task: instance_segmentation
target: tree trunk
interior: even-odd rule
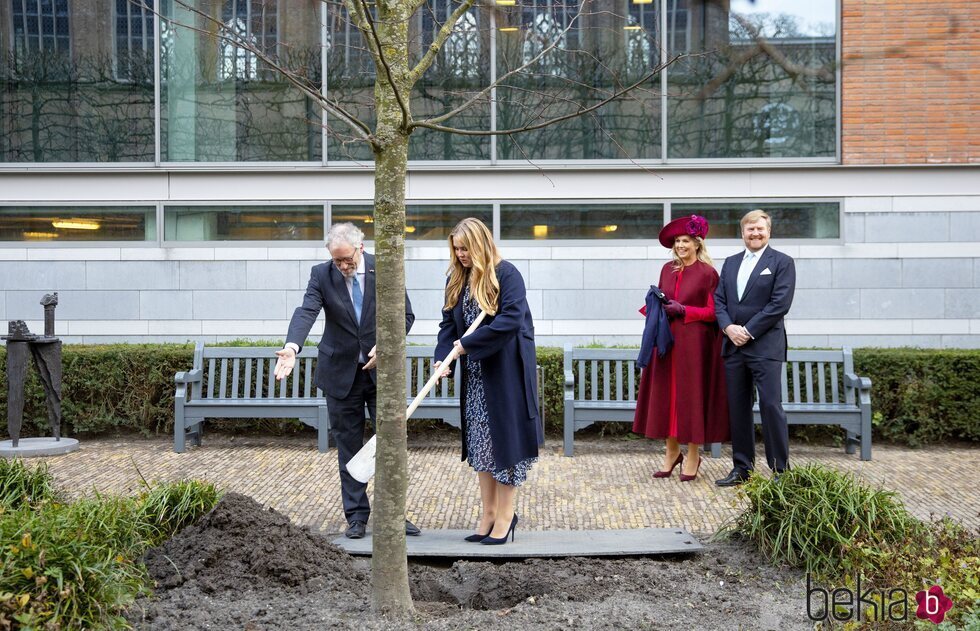
[[[414,612],[408,581],[407,558],[404,525],[408,476],[407,467],[406,397],[405,380],[405,283],[404,260],[405,216],[405,184],[407,172],[408,136],[403,125],[404,117],[386,72],[378,67],[375,94],[377,117],[375,156],[375,208],[377,336],[378,361],[377,380],[377,410],[378,416],[372,566],[372,589],[374,610],[384,615],[402,619],[410,617]],[[397,82],[407,76],[408,20],[397,13],[403,3],[395,2],[388,6],[380,2],[377,26],[385,57]],[[398,88],[401,94],[408,95],[410,87],[403,82]]]

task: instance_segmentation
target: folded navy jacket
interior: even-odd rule
[[[654,348],[657,349],[658,356],[663,357],[673,344],[673,338],[663,306],[654,290],[655,286],[652,285],[646,296],[645,306],[641,311],[646,317],[639,355],[637,359],[637,366],[642,369],[647,367],[650,362]]]

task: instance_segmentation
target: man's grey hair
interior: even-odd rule
[[[352,223],[346,222],[342,223],[334,224],[329,230],[326,237],[326,246],[328,250],[340,243],[345,243],[355,248],[360,248],[363,242],[364,233]]]

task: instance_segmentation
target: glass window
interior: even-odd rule
[[[166,3],[161,46],[161,132],[162,160],[175,162],[276,161],[319,161],[321,154],[321,113],[318,105],[261,60],[259,55],[233,45],[232,41],[245,42],[291,72],[313,90],[320,91],[320,4],[306,0],[186,0]]]
[[[330,99],[341,104],[347,111],[372,128],[375,124],[374,93],[375,69],[372,57],[360,32],[350,19],[343,2],[327,2],[327,93]],[[347,125],[331,114],[327,115],[327,155],[329,161],[372,161],[373,155],[370,146],[358,138]]]
[[[0,0],[0,29],[13,35],[0,50],[0,162],[119,162],[152,161],[154,157],[154,118],[153,57],[145,54],[152,49],[152,16],[137,5],[116,2],[97,3],[62,0]]]
[[[501,239],[524,240],[563,239],[655,239],[663,225],[664,209],[662,204],[589,204],[570,203],[566,204],[505,204],[500,206]]]
[[[148,4],[140,4],[140,0],[115,0],[115,51],[116,77],[121,80],[137,81],[143,83],[153,83],[153,78],[154,30],[152,0],[147,0]]]
[[[492,205],[407,204],[406,209],[406,239],[414,241],[427,240],[445,240],[452,229],[459,221],[467,217],[475,217],[481,220],[492,230]],[[332,223],[350,222],[357,226],[364,232],[366,240],[374,240],[374,229],[373,206],[366,204],[336,204],[331,206],[331,219]]]
[[[693,54],[668,66],[668,153],[670,158],[834,157],[836,147],[836,1],[790,2],[786,0],[733,0],[724,3],[711,0],[668,0],[668,41],[670,54]]]
[[[675,203],[671,205],[671,217],[676,218],[694,214],[704,216],[709,222],[709,238],[720,239],[741,239],[740,219],[747,213],[755,209],[762,209],[770,215],[772,222],[772,236],[781,239],[840,239],[840,211],[838,202],[750,202],[728,203],[711,202],[709,203]]]
[[[617,91],[640,81],[659,64],[659,3],[648,0],[583,0],[581,5],[572,0],[504,0],[497,0],[497,74],[503,83],[497,90],[497,129],[518,129],[570,114],[596,104]],[[629,94],[592,112],[550,127],[501,138],[497,141],[499,159],[659,159],[661,150],[660,78],[658,72]]]
[[[226,205],[222,206],[166,206],[164,210],[165,241],[307,241],[322,240],[325,234],[323,224],[323,205],[281,206],[248,206]]]
[[[490,40],[489,35],[490,13],[485,9],[473,7],[459,18],[452,33],[413,92],[412,109],[414,118],[423,119],[449,112],[471,99],[490,83]],[[490,137],[453,134],[420,129],[412,134],[409,158],[415,160],[490,160]],[[427,50],[447,19],[459,5],[451,0],[429,0],[416,15],[416,20],[412,25],[418,28],[412,39],[412,64],[416,63]],[[451,127],[470,130],[490,130],[490,100],[489,93],[471,106],[442,123]]]
[[[0,206],[0,241],[74,242],[79,241],[156,241],[156,212],[154,207],[76,207],[54,206]]]

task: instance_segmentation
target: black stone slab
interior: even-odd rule
[[[463,541],[464,537],[473,533],[462,530],[424,530],[420,536],[406,537],[408,557],[491,558],[514,558],[592,556],[641,556],[700,552],[704,546],[683,528],[644,528],[644,529],[590,530],[517,531],[515,541],[500,545],[486,545]],[[363,539],[336,538],[332,543],[352,554],[370,556],[372,552],[371,530]]]

